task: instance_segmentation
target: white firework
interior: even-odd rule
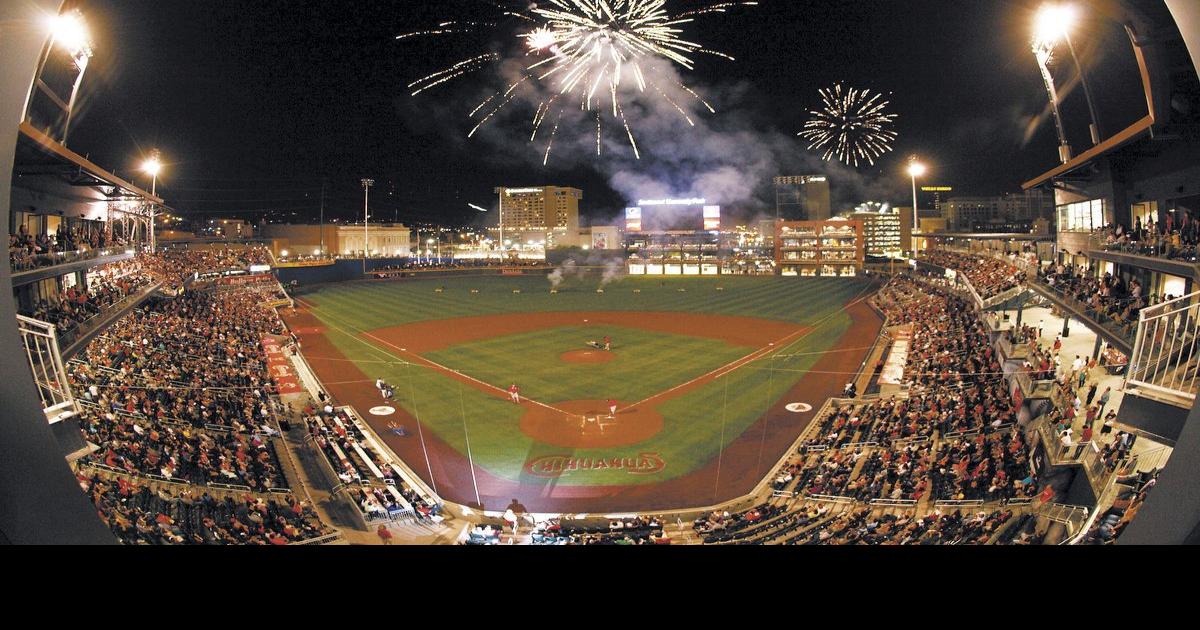
[[[584,111],[593,112],[597,129],[597,154],[600,150],[601,108],[622,125],[636,157],[641,155],[621,100],[622,81],[631,77],[639,93],[655,94],[668,102],[689,125],[695,122],[659,83],[649,62],[663,60],[688,70],[694,69],[694,55],[707,54],[729,59],[733,58],[684,38],[683,28],[699,16],[720,13],[736,7],[755,6],[758,2],[720,2],[673,15],[667,9],[667,0],[552,0],[520,11],[500,7],[506,17],[520,21],[527,55],[536,59],[526,65],[524,75],[474,108],[470,115],[478,122],[468,135],[472,136],[518,96],[520,89],[528,84],[549,86],[554,95],[538,104],[530,140],[534,142],[547,119],[554,120],[543,163],[548,161],[564,108],[577,104]],[[413,96],[450,80],[490,67],[504,58],[498,53],[490,52],[469,57],[409,84]],[[432,29],[401,35],[397,40],[496,29],[498,24],[479,22],[445,22]],[[714,108],[691,89],[671,79],[672,83],[713,113]]]
[[[810,142],[808,150],[824,150],[823,159],[828,161],[836,157],[839,161],[857,168],[863,159],[874,166],[876,159],[892,150],[892,143],[899,137],[890,127],[898,115],[885,113],[890,101],[882,100],[882,94],[855,88],[846,88],[840,83],[831,88],[819,90],[824,104],[822,109],[810,111],[811,119],[805,123],[804,128],[798,135]]]

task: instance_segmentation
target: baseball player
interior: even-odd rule
[[[615,417],[617,409],[617,400],[609,398],[607,401],[610,413],[610,417]]]
[[[603,340],[604,351],[611,351],[611,341],[610,337],[606,335]]]
[[[508,389],[511,401],[515,403],[520,403],[519,388],[514,382]]]

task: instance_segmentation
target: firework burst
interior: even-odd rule
[[[828,161],[836,157],[839,161],[857,168],[862,160],[874,165],[876,159],[893,150],[891,145],[897,138],[897,134],[890,128],[897,115],[885,113],[890,101],[882,100],[882,94],[854,88],[846,88],[837,83],[832,89],[820,89],[823,105],[822,109],[809,112],[812,117],[798,135],[810,142],[808,150],[824,150],[823,159]]]
[[[531,143],[536,141],[545,122],[552,121],[543,161],[547,163],[566,107],[576,107],[591,114],[595,121],[597,154],[602,153],[601,133],[604,117],[621,124],[636,158],[641,154],[622,102],[622,82],[632,81],[638,93],[662,97],[690,126],[695,124],[683,106],[670,96],[653,62],[662,61],[691,71],[696,55],[706,54],[732,60],[732,57],[683,38],[683,27],[701,16],[722,13],[733,8],[758,5],[754,2],[719,2],[676,14],[669,13],[666,0],[552,0],[520,10],[497,6],[504,18],[497,22],[445,22],[433,28],[397,36],[401,40],[465,33],[497,34],[507,22],[516,21],[519,25],[517,37],[524,41],[525,60],[522,76],[474,107],[469,116],[477,123],[467,136],[471,137],[526,89],[545,87],[552,95],[540,98],[532,123]],[[504,60],[502,55],[492,52],[470,56],[413,82],[408,86],[414,96],[459,77],[486,69]],[[671,78],[669,84],[714,113],[714,108],[690,88]]]

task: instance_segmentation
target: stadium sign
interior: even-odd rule
[[[550,455],[527,461],[525,465],[525,472],[536,477],[549,478],[557,478],[567,474],[609,470],[623,470],[629,474],[640,476],[656,474],[665,469],[666,463],[658,453],[641,453],[634,457],[577,457],[565,455]]]

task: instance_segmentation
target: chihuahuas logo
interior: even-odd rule
[[[525,472],[536,477],[549,478],[557,478],[565,475],[603,470],[623,470],[629,474],[640,476],[656,474],[665,469],[666,463],[658,453],[641,453],[634,457],[614,457],[610,458],[594,457],[575,457],[563,455],[555,455],[545,456],[526,462]]]

